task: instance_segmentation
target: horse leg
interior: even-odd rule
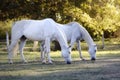
[[[48,59],[48,63],[52,64],[52,61],[50,55],[50,39],[48,37],[45,41],[46,52]]]
[[[25,59],[23,52],[24,47],[26,43],[26,38],[24,37],[23,36],[20,40],[20,44],[19,49],[20,53],[21,61],[25,63],[27,62]]]
[[[40,47],[41,53],[41,57],[40,55],[42,63],[46,63],[45,56],[45,42],[43,40]]]
[[[76,41],[76,39],[72,37],[70,43],[69,47],[70,45],[70,50],[72,50],[73,46]]]
[[[14,54],[14,50],[16,47],[15,48],[16,44],[17,46],[18,40],[13,40],[8,48],[8,63],[12,64],[13,63],[12,59]]]
[[[79,51],[79,55],[81,59],[81,60],[85,60],[82,56],[81,50],[80,41],[79,40],[75,41],[77,42],[77,50]]]

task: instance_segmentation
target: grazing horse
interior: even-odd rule
[[[50,55],[50,43],[52,39],[53,41],[53,39],[58,41],[61,47],[61,49],[62,55],[65,60],[65,61],[67,64],[71,64],[71,56],[69,46],[68,46],[66,37],[62,30],[60,30],[57,26],[56,22],[53,20],[49,18],[41,20],[24,20],[18,21],[13,24],[11,35],[11,43],[9,46],[9,41],[7,37],[7,41],[8,55],[9,63],[13,63],[12,59],[13,57],[14,51],[19,40],[20,40],[20,45],[19,47],[21,59],[24,62],[26,62],[25,57],[24,59],[23,48],[25,46],[26,40],[27,39],[35,41],[40,41],[44,42],[44,50],[46,54],[48,54],[49,57]],[[50,56],[49,58],[48,56],[48,62],[51,63],[52,63]]]
[[[88,51],[91,57],[91,60],[95,60],[96,59],[96,55],[97,47],[92,38],[86,29],[79,24],[78,22],[71,22],[67,24],[62,27],[61,27],[65,33],[67,37],[67,40],[70,41],[71,50],[75,42],[77,43],[77,48],[79,52],[80,56],[81,59],[84,60],[82,56],[81,51],[80,40],[85,40],[85,41],[87,44],[89,48],[89,50]]]
[[[71,22],[67,24],[62,25],[64,24],[60,24],[56,23],[59,25],[58,27],[63,30],[66,35],[68,43],[69,42],[70,42],[71,50],[75,42],[77,43],[77,48],[79,52],[80,56],[80,57],[83,61],[84,59],[82,56],[80,42],[80,40],[83,40],[81,39],[85,40],[89,48],[89,50],[88,51],[91,57],[91,60],[95,60],[96,59],[96,55],[97,47],[95,43],[94,44],[93,40],[87,30],[83,27],[77,22]],[[41,47],[41,59],[43,56],[43,50]],[[43,42],[42,45],[44,44]]]

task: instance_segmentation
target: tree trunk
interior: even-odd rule
[[[103,31],[102,38],[102,49],[106,48],[105,47],[104,40],[104,33]]]

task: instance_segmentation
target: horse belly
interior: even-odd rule
[[[32,28],[27,28],[23,33],[26,38],[32,40],[38,40],[36,41],[44,40],[44,36],[43,31],[42,29],[38,29],[34,27]]]
[[[45,38],[51,38],[49,39],[54,38],[54,32],[53,34],[52,30],[48,29],[31,29],[33,30],[29,29],[31,30],[28,29],[24,31],[24,35],[27,39],[32,40],[34,40],[39,41],[47,39]]]

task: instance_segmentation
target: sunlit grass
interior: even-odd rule
[[[120,80],[120,76],[119,78],[120,72],[120,52],[119,47],[118,45],[116,50],[112,48],[110,49],[107,48],[103,50],[99,48],[96,54],[97,60],[94,62],[90,61],[90,56],[87,50],[86,49],[82,50],[82,54],[86,61],[82,61],[79,57],[79,55],[78,51],[73,51],[71,52],[72,60],[72,64],[69,65],[64,62],[64,58],[62,58],[61,53],[61,51],[51,51],[50,54],[53,60],[53,64],[42,64],[40,60],[40,52],[38,51],[31,51],[27,49],[24,50],[24,54],[26,59],[28,62],[27,64],[21,63],[20,58],[20,54],[18,53],[13,59],[14,64],[8,64],[7,51],[4,49],[0,49],[0,80]],[[4,45],[0,47],[3,48],[4,48],[5,45]],[[32,46],[32,44],[28,45],[31,46]],[[84,44],[85,43],[81,44],[84,45]],[[112,46],[113,47],[117,45]],[[84,47],[83,45],[82,47]]]
[[[107,51],[97,51],[96,56],[96,57],[100,58],[101,57],[120,57],[120,50],[116,50],[114,51],[111,50]],[[24,53],[26,60],[31,61],[40,61],[40,52],[27,52],[25,51]],[[50,54],[52,58],[53,59],[59,61],[57,60],[62,60],[63,61],[64,60],[61,55],[61,51],[51,51]],[[3,63],[8,61],[7,58],[7,52],[1,52],[0,61],[0,63]],[[77,51],[72,51],[71,54],[73,60],[80,60],[79,56],[79,52]],[[90,55],[89,55],[88,51],[82,51],[82,56],[86,59],[90,59]],[[16,62],[19,62],[20,60],[20,54],[19,53],[15,56],[14,56],[13,60]]]
[[[119,80],[120,78],[118,77],[117,77],[120,73],[120,71],[117,71],[120,69],[119,65],[120,55],[120,51],[98,51],[97,53],[97,57],[101,60],[98,60],[95,62],[94,63],[90,61],[81,61],[79,60],[79,56],[78,51],[72,51],[72,55],[73,61],[71,65],[66,65],[61,55],[60,51],[53,52],[52,50],[51,55],[51,56],[54,60],[54,62],[52,65],[48,64],[42,64],[39,60],[40,53],[38,52],[26,52],[24,53],[26,58],[28,61],[28,63],[27,64],[17,63],[20,62],[20,58],[19,53],[16,57],[15,55],[14,62],[16,63],[9,65],[11,64],[4,63],[6,64],[2,63],[0,65],[0,79],[5,80],[19,80],[17,79],[24,80],[89,80],[108,80],[112,79],[115,80]],[[89,59],[89,55],[87,51],[82,51],[84,58]],[[6,54],[1,57],[0,55],[0,57],[3,58],[7,56],[7,54]],[[102,57],[106,58],[107,59],[103,59],[104,58]],[[103,58],[101,59],[99,58]]]
[[[80,80],[98,80],[105,79],[110,80],[111,78],[117,80],[119,80],[120,78],[116,76],[119,75],[120,72],[118,70],[120,69],[119,66],[119,62],[118,62],[120,59],[119,60],[120,54],[119,56],[120,51],[98,51],[97,54],[98,58],[105,57],[109,58],[107,62],[105,59],[98,60],[94,63],[93,63],[90,61],[81,61],[79,60],[79,56],[78,51],[72,51],[72,55],[73,61],[71,65],[66,65],[62,57],[61,56],[60,51],[55,51],[57,52],[51,52],[51,56],[54,60],[54,61],[53,65],[46,64],[42,64],[39,60],[39,57],[40,53],[38,52],[25,52],[25,56],[28,61],[28,63],[27,64],[17,63],[15,62],[20,62],[20,58],[19,54],[14,58],[14,62],[16,63],[10,65],[10,64],[5,63],[4,65],[5,59],[4,59],[7,55],[0,56],[3,60],[1,61],[3,61],[0,65],[0,78],[3,80],[19,80],[17,79],[24,80]],[[82,51],[84,58],[85,58],[89,59],[89,55],[87,51]],[[111,76],[110,76],[111,74],[115,74]],[[111,57],[107,56],[110,55]],[[110,58],[112,57],[113,59]],[[92,75],[92,79],[91,77]]]

